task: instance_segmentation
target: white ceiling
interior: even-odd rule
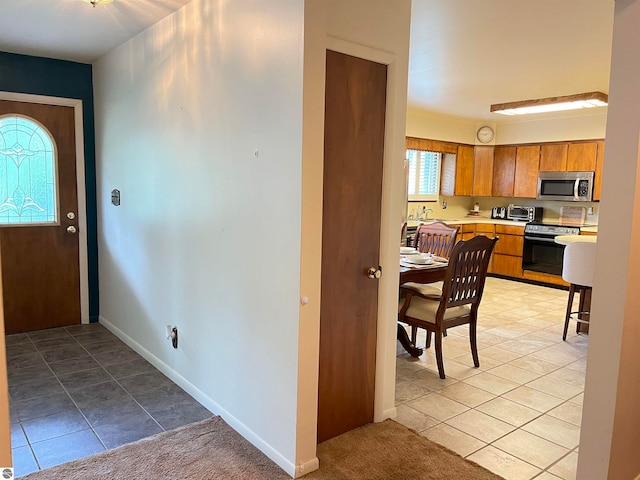
[[[112,4],[93,6],[80,0],[0,0],[0,50],[10,52],[68,60],[85,63],[91,63],[165,17],[179,9],[192,0],[115,0]]]
[[[592,91],[608,92],[614,0],[413,0],[408,108],[475,119],[499,120],[488,111],[491,104]],[[0,51],[18,53],[91,63],[187,3],[191,0],[116,0],[111,4],[94,7],[79,0],[0,0]]]

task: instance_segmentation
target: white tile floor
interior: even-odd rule
[[[582,409],[588,335],[576,335],[574,322],[570,326],[567,342],[561,340],[568,291],[494,278],[488,278],[479,312],[478,335],[480,369],[473,368],[466,326],[452,328],[443,342],[444,361],[447,378],[443,380],[438,376],[433,347],[416,360],[398,346],[396,390],[397,420],[433,440],[480,464],[508,480],[533,479],[575,479]],[[424,347],[425,335],[421,329],[418,339],[418,346]]]

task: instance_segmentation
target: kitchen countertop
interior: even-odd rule
[[[492,219],[488,217],[480,216],[476,217],[466,216],[462,218],[438,219],[416,220],[415,219],[407,220],[408,227],[416,227],[423,223],[428,223],[436,221],[440,221],[445,223],[462,224],[476,224],[478,223],[504,225],[523,226],[528,222],[498,219]],[[597,225],[589,225],[580,226],[581,232],[588,232],[597,233],[598,230]]]
[[[523,226],[528,222],[519,221],[496,219],[481,216],[475,217],[466,216],[466,217],[458,219],[450,218],[452,219],[438,219],[416,220],[408,220],[406,224],[410,227],[416,227],[421,224],[426,223],[430,223],[436,221],[440,221],[445,223],[462,224],[475,224],[479,223],[509,225],[516,225]]]
[[[567,245],[570,243],[578,242],[589,243],[597,243],[597,236],[587,235],[559,235],[554,238],[555,242],[562,245]]]

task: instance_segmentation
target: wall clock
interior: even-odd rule
[[[477,134],[477,138],[479,142],[483,143],[487,143],[491,142],[494,138],[494,129],[489,126],[483,126],[478,129]]]

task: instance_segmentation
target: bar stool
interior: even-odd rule
[[[570,319],[580,323],[589,323],[590,311],[590,301],[586,302],[586,297],[590,295],[592,289],[594,272],[596,243],[592,243],[576,241],[566,245],[564,252],[563,261],[562,278],[566,281],[570,283],[570,287],[566,312],[563,336],[563,341],[566,339]],[[572,311],[574,296],[577,291],[580,294],[579,311]]]

